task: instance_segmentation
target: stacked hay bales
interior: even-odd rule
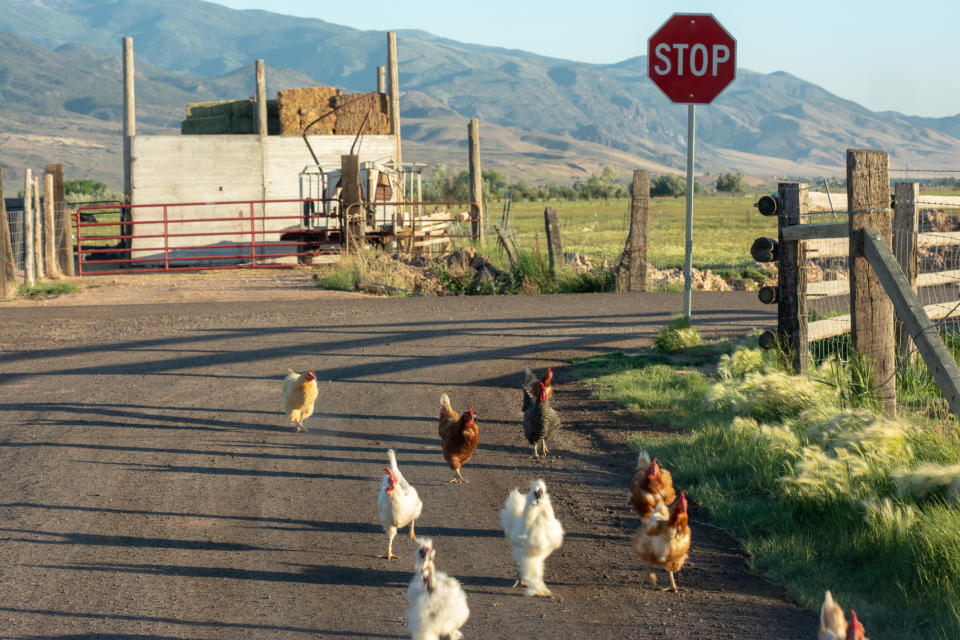
[[[369,107],[368,100],[360,100],[346,107],[342,106],[365,95],[361,93],[344,94],[334,87],[309,87],[278,91],[277,100],[267,100],[268,135],[299,136],[311,122],[336,108],[340,109],[312,126],[309,135],[355,135],[360,129]],[[187,106],[187,118],[181,124],[181,134],[254,134],[254,101],[250,99],[239,100],[226,100],[196,103]],[[390,134],[389,102],[385,94],[376,94],[374,106],[364,130],[366,134]]]
[[[344,94],[334,87],[313,87],[287,90],[278,92],[279,135],[301,135],[308,125],[321,116],[363,95],[363,94]],[[361,100],[331,114],[312,126],[309,131],[309,135],[355,135],[359,130],[369,105],[366,100]],[[366,134],[390,134],[389,105],[386,94],[379,94],[365,129]]]
[[[244,100],[222,100],[189,104],[187,108],[187,118],[181,122],[181,133],[190,135],[203,134],[254,134],[254,103],[252,99]],[[278,109],[277,100],[267,100],[268,134],[277,134],[279,130]]]

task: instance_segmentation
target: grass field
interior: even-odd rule
[[[556,207],[560,218],[564,251],[575,251],[612,260],[616,259],[623,250],[628,231],[630,200],[623,199],[605,202],[599,200],[587,201],[517,202],[511,205],[510,226],[518,246],[531,248],[539,237],[541,248],[545,248],[544,220],[543,211],[546,206]],[[776,235],[776,219],[762,217],[753,206],[758,198],[757,194],[739,195],[718,194],[695,197],[693,211],[693,266],[716,268],[752,264],[749,249],[754,237]],[[651,263],[657,268],[682,267],[685,239],[685,198],[652,198],[650,205],[649,234],[649,255]],[[502,203],[487,203],[490,228],[502,218]]]

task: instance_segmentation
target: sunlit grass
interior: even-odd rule
[[[557,207],[564,250],[580,252],[614,261],[623,250],[629,227],[629,198],[605,202],[600,200],[582,201],[516,202],[512,204],[510,217],[518,245],[533,247],[538,236],[541,246],[545,246],[544,208],[548,206]],[[776,236],[776,219],[761,216],[753,206],[759,195],[717,195],[695,197],[693,213],[693,262],[695,267],[727,267],[753,263],[748,250],[755,236]],[[680,267],[683,261],[685,241],[685,198],[651,198],[649,212],[649,260],[657,268]],[[488,203],[488,216],[492,224],[500,222],[503,205]]]
[[[949,424],[936,430],[922,417],[883,418],[870,410],[870,401],[849,407],[849,397],[830,386],[830,376],[820,373],[805,379],[782,372],[776,358],[749,348],[720,357],[716,376],[666,362],[657,354],[595,356],[576,364],[589,383],[601,388],[594,393],[661,424],[680,428],[678,435],[650,437],[637,433],[630,438],[631,447],[651,451],[674,475],[675,485],[711,514],[713,523],[736,536],[748,554],[753,569],[786,586],[790,595],[815,611],[828,588],[842,605],[856,609],[871,638],[913,637],[960,638],[960,526],[960,439]],[[849,365],[839,364],[839,377],[852,376]]]

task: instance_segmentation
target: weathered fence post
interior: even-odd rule
[[[646,170],[635,170],[633,174],[630,220],[630,224],[626,246],[617,271],[617,291],[642,292],[647,291],[648,264],[648,235],[650,180],[650,172]]]
[[[917,202],[919,195],[919,187],[918,183],[898,182],[895,186],[895,201],[893,219],[893,252],[911,288],[915,289],[916,278],[918,273],[918,254],[917,249],[918,215]],[[914,361],[916,353],[912,345],[911,338],[902,321],[897,317],[895,321],[896,351],[900,362]]]
[[[341,180],[340,205],[344,218],[344,226],[343,230],[347,251],[358,249],[364,245],[365,228],[365,216],[362,206],[353,206],[363,201],[362,191],[359,176],[359,158],[355,155],[341,155]]]
[[[555,279],[558,267],[563,261],[562,243],[560,232],[558,213],[556,207],[546,207],[544,211],[545,227],[549,256],[549,260],[551,274]]]
[[[255,132],[261,136],[268,136],[268,129],[265,69],[263,58],[255,60],[255,85],[256,89],[255,98],[254,128]]]
[[[390,105],[389,109],[390,115],[391,133],[395,139],[395,155],[396,169],[402,173],[403,168],[402,163],[401,131],[400,127],[398,66],[396,36],[395,32],[387,32],[387,80]]]
[[[381,94],[385,94],[386,90],[385,67],[383,66],[377,66],[377,92]]]
[[[482,183],[482,176],[479,141],[479,122],[478,118],[472,118],[468,125],[469,172],[470,184],[470,200],[476,203],[473,222],[473,240],[482,245],[485,240],[484,209]]]
[[[36,278],[33,243],[34,237],[34,224],[32,206],[32,168],[25,169],[22,226],[22,234],[24,265],[24,282],[29,286],[35,284]]]
[[[132,37],[123,37],[122,41],[123,89],[123,134],[124,204],[132,204],[132,149],[133,139],[136,135],[135,80],[133,41]],[[132,210],[128,208],[121,208],[121,223],[127,223],[132,221]],[[121,224],[120,235],[124,236],[133,235],[133,226],[125,224]],[[129,249],[132,245],[132,239],[125,238],[119,240],[118,245],[121,249]]]
[[[847,153],[847,188],[850,232],[850,275],[851,335],[853,348],[862,355],[868,371],[875,376],[874,381],[885,415],[896,416],[896,366],[894,334],[894,307],[864,254],[863,230],[872,228],[879,232],[887,246],[891,246],[892,218],[890,207],[889,156],[885,151],[849,149]]]
[[[11,298],[15,295],[17,290],[16,273],[16,267],[6,209],[4,200],[2,167],[0,167],[0,297]]]
[[[806,375],[808,368],[809,349],[807,336],[806,265],[806,251],[802,240],[784,240],[784,228],[801,224],[803,215],[808,212],[809,194],[806,183],[779,183],[778,188],[779,211],[778,220],[778,287],[776,298],[778,305],[778,331],[783,346],[788,349],[793,373]]]
[[[57,252],[60,272],[69,276],[75,276],[75,271],[72,244],[72,226],[69,212],[66,205],[64,177],[64,168],[62,163],[55,163],[46,165],[46,172],[53,174],[54,186],[55,224],[57,230],[55,235]]]
[[[34,250],[34,258],[37,280],[43,280],[46,276],[46,268],[44,262],[43,237],[44,217],[40,202],[39,176],[33,176],[32,185],[34,229],[34,238],[33,242]]]
[[[56,231],[54,205],[54,176],[49,173],[44,173],[44,252],[47,274],[53,278],[58,278],[62,276],[58,267],[55,246]]]

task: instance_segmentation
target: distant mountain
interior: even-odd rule
[[[323,83],[351,90],[371,90],[386,56],[384,32],[361,31],[321,21],[261,11],[238,11],[198,0],[4,0],[0,29],[19,34],[0,37],[0,135],[48,135],[23,114],[83,123],[71,140],[86,128],[96,138],[119,128],[121,36],[133,36],[136,62],[138,124],[167,131],[178,123],[188,102],[253,94],[252,60],[263,57],[268,65],[268,90]],[[670,103],[647,78],[645,56],[607,65],[584,64],[513,50],[456,42],[419,31],[398,31],[403,139],[422,161],[456,161],[464,156],[465,119],[480,117],[485,158],[522,173],[527,180],[584,178],[603,164],[614,163],[625,171],[640,166],[678,170],[684,165],[686,108]],[[960,165],[960,115],[947,118],[920,118],[892,112],[873,112],[787,73],[760,74],[739,68],[736,81],[711,105],[697,109],[698,169],[713,172],[735,170],[764,175],[812,175],[841,173],[846,147],[882,148],[891,152],[894,165],[949,167]],[[120,141],[98,138],[97,144],[108,148]]]

